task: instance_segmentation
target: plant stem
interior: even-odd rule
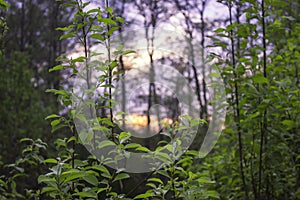
[[[259,190],[260,196],[261,198],[262,182],[263,160],[264,142],[265,144],[267,143],[267,139],[265,133],[267,129],[267,121],[266,114],[267,116],[267,112],[266,108],[263,115],[263,119],[261,123],[261,132],[260,145],[259,164]],[[263,75],[266,79],[267,77],[267,70],[266,72],[267,64],[266,44],[266,36],[265,17],[265,4],[264,0],[262,0],[261,4],[262,18],[262,28],[263,36],[262,40],[263,44]],[[268,176],[267,179],[267,183],[266,187],[267,199],[269,199],[269,194],[268,189],[269,191]]]
[[[244,173],[243,162],[243,147],[241,135],[240,115],[239,102],[239,96],[237,82],[238,77],[236,73],[236,68],[235,51],[235,47],[233,35],[233,31],[231,28],[230,33],[231,44],[232,54],[232,62],[234,79],[235,79],[234,83],[234,87],[235,93],[234,91],[235,101],[235,120],[237,128],[238,139],[239,151],[239,158],[240,168],[241,178],[243,183],[243,187],[245,192],[245,199],[249,199],[247,187]],[[228,7],[229,7],[230,25],[234,24],[233,23],[232,18],[232,6],[230,1]]]
[[[109,68],[108,73],[109,77],[108,82],[109,80],[109,104],[110,120],[113,125],[113,117],[112,100],[112,87],[111,89],[112,83],[112,72],[113,70],[110,64],[111,64],[111,48],[110,39],[110,35],[107,36],[106,45],[108,56]],[[109,6],[109,4],[108,0],[105,0],[106,8],[110,7]],[[111,25],[107,24],[107,32],[111,31],[110,30],[110,26]],[[112,139],[114,135],[113,131],[113,127],[111,127],[112,133],[111,132]],[[107,18],[110,18],[110,14],[108,12],[107,14]]]

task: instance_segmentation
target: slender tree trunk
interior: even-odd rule
[[[203,115],[204,119],[208,120],[208,112],[207,91],[206,82],[205,77],[206,79],[205,66],[205,57],[204,53],[205,45],[205,30],[204,13],[206,4],[206,0],[202,0],[202,10],[200,11],[201,25],[201,58],[202,64],[201,62],[202,68],[202,87],[204,103],[203,110]]]
[[[232,61],[234,80],[235,78],[234,85],[234,89],[235,109],[235,120],[237,128],[238,139],[239,155],[239,160],[241,177],[245,194],[245,199],[249,199],[248,190],[246,183],[246,180],[244,172],[243,157],[243,147],[241,131],[240,117],[239,100],[239,94],[238,87],[237,83],[238,77],[236,73],[236,69],[235,50],[235,44],[234,39],[233,30],[230,31],[230,35],[232,54]],[[228,6],[229,8],[230,25],[231,24],[232,25],[233,24],[232,15],[232,6],[230,1]]]
[[[259,186],[260,198],[262,199],[264,198],[269,199],[269,185],[268,181],[269,177],[267,174],[266,181],[266,193],[267,194],[263,195],[262,188],[262,184],[263,164],[263,153],[265,149],[264,146],[265,145],[267,144],[267,137],[266,133],[267,129],[267,108],[264,112],[263,117],[261,124],[261,131],[260,146],[259,165]],[[261,5],[262,19],[261,17],[262,23],[262,30],[263,34],[262,38],[263,46],[263,75],[266,79],[267,77],[267,70],[266,72],[267,64],[266,44],[266,36],[265,17],[265,4],[264,0],[262,0]]]

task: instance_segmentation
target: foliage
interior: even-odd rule
[[[223,53],[212,52],[211,56],[217,60],[215,67],[219,69],[226,87],[228,110],[223,134],[213,151],[205,158],[199,158],[199,152],[191,149],[182,149],[180,145],[182,141],[174,138],[178,130],[188,130],[189,125],[179,126],[177,122],[172,125],[165,124],[164,138],[156,148],[156,155],[165,165],[156,167],[152,173],[138,175],[131,173],[125,173],[123,168],[113,169],[107,165],[121,160],[125,150],[150,152],[147,147],[136,143],[130,133],[119,131],[117,126],[119,122],[113,121],[113,109],[112,90],[124,71],[120,70],[122,56],[134,52],[125,49],[120,45],[116,48],[111,48],[118,43],[111,39],[125,21],[109,6],[107,0],[105,6],[89,9],[90,2],[72,0],[56,6],[61,6],[72,14],[72,21],[69,25],[53,23],[62,34],[51,38],[53,50],[59,36],[61,41],[77,41],[83,51],[81,56],[69,58],[64,55],[58,57],[57,61],[48,60],[49,67],[40,69],[51,72],[52,76],[43,76],[49,87],[47,95],[57,95],[57,99],[65,108],[64,112],[48,115],[55,141],[53,145],[48,145],[39,139],[31,139],[27,137],[39,137],[43,133],[48,134],[44,118],[51,108],[45,108],[44,103],[48,101],[41,97],[35,83],[43,88],[39,83],[31,79],[39,77],[39,68],[31,69],[31,63],[43,65],[44,58],[32,58],[30,53],[40,51],[40,47],[35,49],[30,37],[24,36],[24,41],[33,46],[26,50],[4,49],[5,56],[1,56],[0,90],[1,96],[0,120],[2,141],[0,146],[3,153],[0,168],[4,172],[0,177],[0,199],[255,199],[259,200],[268,199],[300,199],[300,139],[299,132],[300,94],[299,59],[300,55],[299,42],[300,31],[298,10],[300,3],[293,1],[245,1],[218,1],[229,12],[229,19],[224,22],[224,26],[216,28],[213,36],[208,37],[214,42],[211,47],[221,48]],[[84,79],[87,83],[84,95],[91,96],[100,86],[103,90],[99,95],[100,103],[88,102],[87,106],[94,106],[103,111],[96,117],[88,119],[72,107],[73,92],[66,88],[59,88],[58,80],[61,74],[67,75],[68,80],[81,76],[81,71],[86,71]],[[84,142],[76,131],[75,120],[88,124],[96,121],[99,125],[91,127],[95,130],[105,130],[109,139],[93,143],[89,150],[94,150],[116,145],[118,150],[113,149],[107,154],[116,154],[115,158],[105,157],[99,160],[84,150]],[[196,26],[178,1],[175,7],[184,15],[188,33],[192,33],[188,26]],[[93,87],[88,84],[92,78],[88,76],[91,70],[96,70],[99,74],[97,87]],[[105,52],[93,52],[91,46],[95,44],[105,45]],[[85,138],[90,141],[100,139],[87,134]],[[0,8],[5,10],[6,4],[0,0]],[[39,14],[42,10],[37,6],[31,6]],[[96,60],[105,53],[106,57],[104,61]],[[13,41],[9,41],[10,47],[18,45]],[[193,121],[195,126],[202,126],[201,122]],[[26,143],[21,153],[17,150]],[[57,56],[58,52],[54,51],[50,56]],[[203,15],[204,7],[198,11]],[[201,38],[206,35],[202,31]],[[202,91],[207,89],[202,85]],[[205,29],[204,22],[201,27]],[[188,0],[185,5],[190,5]],[[183,153],[181,157],[176,156]]]

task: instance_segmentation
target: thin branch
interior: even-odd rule
[[[238,139],[239,151],[239,155],[240,171],[243,184],[243,186],[245,193],[245,198],[248,199],[249,199],[247,186],[246,183],[244,172],[243,161],[243,145],[241,135],[240,115],[239,102],[239,95],[237,81],[238,77],[236,73],[236,69],[235,50],[235,44],[233,36],[233,31],[231,28],[230,32],[230,36],[232,53],[232,59],[233,73],[235,81],[234,80],[234,85],[235,93],[234,91],[235,99],[235,120],[237,128]],[[230,25],[234,24],[233,23],[232,16],[232,6],[230,1],[228,6],[229,8]]]

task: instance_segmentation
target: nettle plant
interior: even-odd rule
[[[76,58],[69,59],[65,56],[60,56],[57,61],[62,62],[48,71],[64,70],[72,73],[69,80],[77,79],[73,91],[50,89],[46,91],[58,95],[58,99],[68,110],[67,117],[53,114],[45,118],[51,120],[52,132],[66,128],[71,132],[70,137],[55,140],[56,150],[59,152],[57,158],[51,158],[44,160],[45,164],[50,165],[50,172],[39,176],[38,181],[42,188],[38,192],[44,198],[48,197],[56,199],[168,199],[195,199],[200,197],[203,199],[218,198],[218,194],[214,190],[210,190],[211,182],[207,173],[192,172],[193,159],[198,155],[198,152],[180,148],[182,140],[174,136],[179,131],[187,135],[184,139],[189,140],[194,139],[188,137],[191,128],[201,126],[205,121],[192,119],[188,116],[183,117],[185,122],[182,126],[177,122],[172,125],[164,123],[165,130],[163,134],[172,142],[160,141],[154,152],[139,144],[131,142],[131,133],[120,131],[122,121],[114,119],[113,108],[116,103],[112,98],[113,91],[116,83],[124,72],[118,69],[119,63],[119,57],[134,52],[130,50],[124,50],[123,45],[119,45],[113,50],[112,46],[116,46],[118,41],[112,40],[112,36],[124,21],[121,17],[115,16],[112,8],[108,7],[108,1],[105,8],[98,8],[88,9],[89,2],[84,2],[78,0],[62,5],[75,8],[76,12],[73,17],[73,23],[66,27],[60,27],[56,29],[66,33],[59,39],[71,39],[80,43],[83,50],[83,55]],[[162,164],[153,166],[153,171],[140,183],[135,182],[130,192],[123,192],[123,181],[130,179],[131,175],[124,172],[125,168],[119,167],[119,163],[127,159],[129,155],[128,152],[149,152],[149,157],[159,159]],[[93,154],[86,159],[80,159],[79,147],[83,145]],[[105,52],[91,52],[91,41],[105,47]],[[141,194],[136,194],[136,189],[145,183],[143,187],[145,192]],[[104,111],[97,117],[96,109]],[[124,115],[123,111],[114,115]],[[100,149],[103,155],[97,155]],[[86,111],[91,114],[85,116]],[[115,166],[113,169],[106,166]],[[185,153],[182,157],[177,156]],[[96,80],[96,84],[91,83]]]

